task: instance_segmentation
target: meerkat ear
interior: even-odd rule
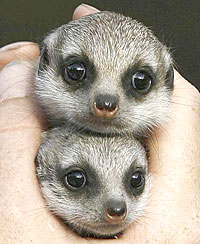
[[[174,83],[174,70],[172,64],[171,64],[169,69],[166,75],[166,82],[167,86],[171,89],[173,89]]]
[[[49,65],[49,57],[48,50],[46,44],[43,44],[40,48],[40,56],[39,63],[39,67],[38,71],[41,71],[45,69],[46,71],[46,66]]]
[[[166,73],[165,80],[165,84],[169,89],[173,89],[174,83],[174,74],[173,63],[173,59],[167,47],[161,43],[161,51],[162,49],[161,54],[162,60],[164,61]]]

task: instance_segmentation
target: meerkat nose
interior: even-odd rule
[[[118,111],[119,107],[119,96],[116,96],[108,94],[104,94],[102,95],[98,95],[95,99],[94,103],[93,104],[93,112],[95,116],[100,117],[111,119],[115,117]]]
[[[125,220],[127,213],[127,207],[125,202],[123,201],[109,200],[111,201],[108,201],[105,207],[105,217],[106,221],[110,223],[123,222]]]

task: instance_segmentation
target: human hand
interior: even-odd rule
[[[44,127],[43,119],[37,107],[30,98],[33,76],[31,67],[15,61],[1,71],[0,76],[0,99],[3,100],[0,105],[0,135],[1,144],[0,155],[1,159],[0,166],[0,180],[1,184],[0,193],[0,211],[1,215],[0,222],[0,243],[21,243],[36,243],[40,244],[50,243],[69,244],[90,242],[95,244],[101,241],[97,239],[82,238],[70,231],[64,224],[48,211],[39,190],[39,185],[35,173],[34,159],[40,142],[40,134]],[[171,113],[167,124],[155,132],[149,144],[150,148],[150,171],[153,177],[153,185],[146,215],[126,231],[124,236],[117,240],[103,240],[108,243],[148,243],[152,244],[163,243],[171,244],[188,243],[200,243],[200,206],[200,196],[199,192],[200,186],[200,150],[198,140],[200,133],[200,97],[198,91],[175,71],[175,86],[171,108]],[[16,58],[16,53],[11,50],[9,56],[4,47],[4,54],[0,53],[0,65],[5,64]],[[96,11],[83,6],[75,10],[74,19]],[[31,44],[26,47],[25,56],[35,58],[38,54],[38,47]],[[23,56],[17,52],[17,56]]]

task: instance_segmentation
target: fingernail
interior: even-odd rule
[[[99,12],[99,10],[94,7],[84,3],[83,2],[80,6],[89,10],[92,10],[96,12]]]
[[[89,15],[94,13],[99,12],[99,10],[89,5],[85,4],[82,4],[78,6],[74,11],[73,16],[73,20],[80,18],[84,16]]]
[[[0,52],[8,51],[18,49],[27,45],[32,45],[36,43],[25,41],[22,42],[18,42],[9,44],[1,48],[0,47]]]

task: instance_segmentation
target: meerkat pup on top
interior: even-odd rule
[[[119,14],[107,12],[99,12],[101,13],[92,14],[71,22],[58,28],[46,37],[41,57],[35,85],[36,94],[40,104],[51,124],[62,124],[92,131],[109,134],[114,133],[123,134],[129,132],[142,136],[154,127],[161,124],[165,119],[169,109],[170,96],[172,92],[173,84],[173,77],[172,60],[166,48],[152,33],[147,27],[129,17],[125,17]]]

